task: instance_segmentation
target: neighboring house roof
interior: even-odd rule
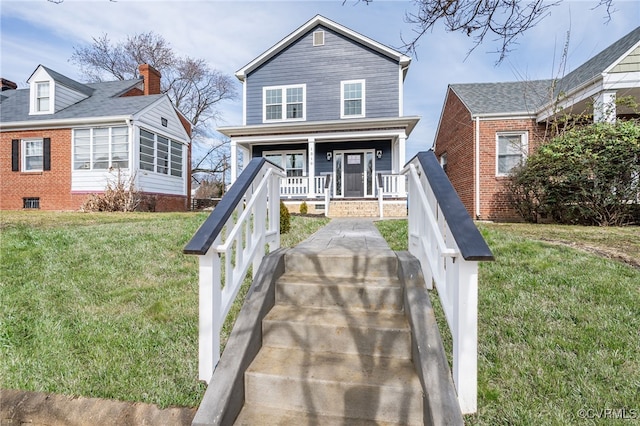
[[[3,91],[2,95],[7,97],[1,100],[0,117],[0,123],[4,124],[14,122],[38,122],[55,119],[72,119],[95,118],[114,116],[132,115],[151,105],[167,95],[130,96],[120,97],[118,96],[141,83],[140,79],[131,80],[91,83],[85,85],[75,82],[77,84],[85,87],[84,91],[91,91],[90,96],[76,103],[53,114],[29,115],[29,88]],[[53,72],[52,77],[63,84],[74,81],[57,73]],[[59,77],[63,77],[65,82],[60,81]]]
[[[503,114],[521,114],[532,115],[545,103],[549,101],[552,80],[533,80],[535,81],[491,83],[452,84],[448,86],[459,97],[473,116],[480,115]]]
[[[630,50],[640,43],[640,27],[638,27],[628,34],[612,44],[580,66],[562,78],[558,83],[554,93],[555,96],[561,93],[566,93],[571,92],[596,78],[601,76],[612,64],[618,60]]]
[[[236,72],[236,76],[239,80],[243,81],[249,73],[256,69],[295,42],[311,30],[320,25],[328,29],[332,30],[373,50],[397,61],[404,67],[408,67],[411,61],[411,58],[374,40],[367,37],[339,24],[320,15],[316,16],[287,36],[275,45],[252,61]]]
[[[638,27],[556,82],[554,88],[554,80],[540,80],[513,82],[450,84],[449,88],[459,97],[473,116],[484,116],[497,115],[506,116],[538,114],[544,108],[556,101],[560,94],[569,95],[601,77],[608,69],[632,50],[640,45],[640,27]]]
[[[87,96],[91,96],[94,90],[86,85],[78,82],[59,73],[47,67],[40,65],[49,75],[55,82],[68,87]],[[28,81],[32,78],[30,77],[27,81]],[[34,73],[38,70],[36,69]]]

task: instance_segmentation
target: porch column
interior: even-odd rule
[[[594,96],[594,122],[604,122],[615,123],[616,119],[616,91],[604,91],[606,92],[601,92]]]
[[[315,138],[308,138],[308,187],[307,198],[315,198],[316,194],[315,189]]]
[[[406,135],[404,132],[399,135],[398,140],[398,157],[397,172],[399,172],[403,167],[406,161]],[[406,197],[405,180],[403,177],[398,180],[398,197]]]
[[[231,140],[230,145],[230,156],[231,170],[230,185],[234,185],[233,184],[237,178],[238,170],[237,146],[235,140]]]
[[[245,169],[251,160],[251,154],[250,150],[245,148],[241,146],[240,149],[242,156],[242,160],[243,170]]]

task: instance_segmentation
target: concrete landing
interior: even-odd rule
[[[395,255],[377,229],[372,219],[360,219],[341,218],[334,219],[306,240],[296,246],[292,251],[322,251],[326,254],[345,254],[364,253],[371,250],[376,250],[382,252],[382,254]]]

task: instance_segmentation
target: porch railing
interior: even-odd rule
[[[377,173],[377,192],[379,211],[379,216],[382,220],[384,216],[383,201],[385,196],[399,198],[406,197],[406,175],[402,174],[387,174]]]
[[[493,255],[470,217],[432,151],[418,153],[401,171],[408,176],[408,207],[409,251],[419,259],[428,287],[436,286],[453,340],[453,377],[462,413],[475,413],[477,409],[477,342],[478,262],[493,260]]]
[[[283,179],[282,184],[280,188],[280,195],[285,197],[296,196],[302,196],[307,195],[308,191],[308,177],[287,177]]]
[[[280,180],[284,175],[283,170],[262,158],[254,158],[247,166],[216,207],[184,248],[184,253],[199,255],[199,379],[208,383],[220,358],[220,333],[225,320],[251,265],[255,274],[265,254],[265,245],[269,245],[269,251],[277,249],[280,244],[280,196],[279,192]]]

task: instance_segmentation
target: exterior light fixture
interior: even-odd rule
[[[377,150],[376,153],[376,157],[379,159],[381,159],[383,151],[382,153],[382,150]]]
[[[332,152],[328,152],[327,151],[326,156],[327,161],[331,161],[332,156]]]

